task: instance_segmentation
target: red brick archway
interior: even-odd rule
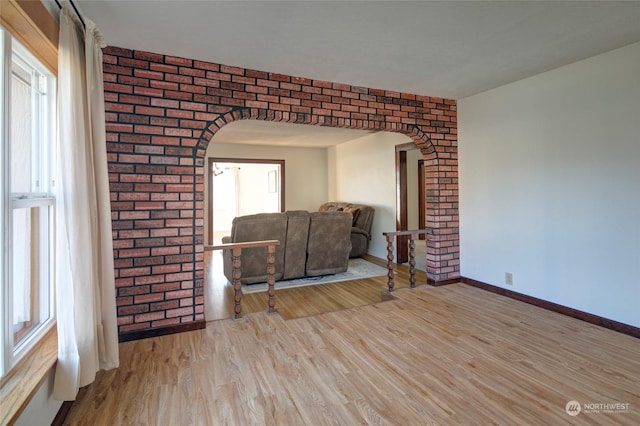
[[[434,229],[434,236],[429,238],[427,242],[427,251],[428,261],[427,268],[428,278],[436,282],[449,279],[450,275],[440,270],[437,263],[438,257],[438,243],[444,234],[438,232],[440,221],[432,220],[438,216],[440,201],[440,182],[437,178],[439,168],[438,155],[428,135],[423,132],[415,125],[397,124],[392,124],[381,122],[367,122],[360,120],[341,121],[335,120],[326,120],[306,114],[286,113],[256,108],[236,108],[220,117],[209,125],[200,137],[196,152],[198,158],[197,163],[203,166],[202,159],[213,136],[224,126],[232,122],[240,120],[260,120],[276,122],[346,128],[357,130],[369,130],[394,132],[403,134],[412,139],[421,150],[425,164],[425,175],[431,177],[427,184],[426,201],[426,219],[427,226]],[[204,193],[198,195],[199,200],[204,201]],[[196,235],[205,235],[197,228]],[[199,176],[196,178],[203,182],[203,178]],[[201,251],[201,247],[197,247],[196,251]]]
[[[437,282],[459,277],[459,261],[456,106],[455,101],[288,76],[139,51],[109,47],[104,52],[104,76],[107,136],[111,188],[119,330],[122,340],[161,333],[163,329],[187,329],[203,321],[204,155],[213,135],[223,126],[234,121],[248,119],[401,133],[412,139],[423,153],[426,170],[426,225],[435,231],[427,246],[428,277]]]

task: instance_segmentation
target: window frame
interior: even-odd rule
[[[0,175],[2,179],[0,190],[2,205],[0,212],[0,240],[2,244],[2,254],[0,264],[0,277],[2,284],[0,291],[0,308],[2,312],[0,334],[2,347],[0,352],[0,377],[7,375],[16,364],[30,352],[55,325],[56,320],[55,309],[55,200],[53,193],[55,165],[54,156],[56,149],[56,75],[44,64],[42,60],[19,41],[4,27],[0,26],[0,63],[1,69],[0,92],[2,99],[0,122],[0,134],[3,141],[0,153]],[[11,146],[10,139],[12,62],[15,54],[19,61],[46,78],[45,98],[40,97],[37,106],[44,111],[38,111],[38,122],[36,139],[37,171],[31,171],[39,174],[31,177],[38,180],[36,189],[32,183],[29,193],[11,193]],[[38,244],[38,283],[33,287],[38,289],[38,296],[41,305],[47,305],[48,319],[40,318],[34,329],[25,333],[25,338],[16,343],[13,324],[13,285],[8,285],[12,283],[13,247],[13,214],[16,209],[27,209],[31,212],[35,209],[42,209],[35,216],[38,221],[38,226],[46,227],[45,233],[40,233],[46,240],[46,244]],[[46,270],[46,277],[42,276],[42,270]],[[43,89],[39,80],[39,91]]]

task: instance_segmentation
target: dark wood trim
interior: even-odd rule
[[[214,159],[209,157],[207,164],[207,177],[208,181],[207,188],[207,194],[205,194],[207,214],[208,232],[208,244],[214,244],[213,238],[213,201],[212,190],[213,178],[213,168]]]
[[[207,168],[206,173],[208,181],[207,189],[209,194],[205,194],[207,212],[208,236],[208,243],[213,245],[213,200],[212,193],[213,171],[213,164],[217,162],[220,163],[238,163],[261,164],[278,164],[280,167],[280,178],[278,184],[280,192],[280,211],[282,212],[286,211],[285,204],[285,160],[263,159],[228,158],[219,157],[209,157],[207,163]]]
[[[419,222],[418,229],[426,229],[426,206],[425,189],[426,189],[424,160],[420,159],[418,162],[418,199],[419,216],[418,218]],[[421,240],[425,240],[427,235],[421,234],[417,237]]]
[[[406,144],[396,146],[395,160],[396,178],[396,231],[400,231],[407,230],[408,222],[407,195],[407,149],[403,148]],[[408,237],[404,236],[398,236],[396,240],[396,262],[400,264],[408,262]]]
[[[461,282],[465,284],[495,293],[545,309],[587,322],[604,328],[631,336],[636,338],[640,338],[640,328],[612,320],[582,311],[537,298],[485,283],[466,277],[461,277]]]
[[[427,284],[431,286],[435,286],[435,287],[453,284],[459,283],[461,279],[449,279],[440,281],[436,281],[430,278],[427,278]]]
[[[418,149],[417,145],[412,141],[408,141],[410,142],[403,143],[395,146],[396,151],[408,151],[416,149]]]
[[[142,330],[128,333],[119,334],[119,342],[125,342],[160,336],[197,330],[206,328],[206,321],[202,320],[189,323],[181,324],[173,326],[151,329]]]
[[[51,426],[60,426],[64,425],[66,419],[72,407],[73,407],[74,401],[63,401],[61,406],[51,424]]]

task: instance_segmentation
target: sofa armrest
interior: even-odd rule
[[[352,227],[351,229],[351,233],[354,234],[360,234],[364,236],[369,240],[371,239],[371,238],[370,234],[363,229],[361,228],[356,227]]]

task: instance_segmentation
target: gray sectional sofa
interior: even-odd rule
[[[353,214],[343,211],[308,212],[304,211],[290,211],[282,213],[265,213],[236,217],[232,223],[231,235],[223,238],[222,243],[232,243],[263,240],[280,240],[280,245],[276,247],[275,260],[275,280],[283,280],[339,273],[347,271],[351,244],[351,232],[353,221]],[[241,282],[248,284],[258,283],[267,281],[266,266],[266,248],[251,248],[242,250],[241,261]],[[232,259],[230,250],[224,250],[224,275],[232,282]]]

